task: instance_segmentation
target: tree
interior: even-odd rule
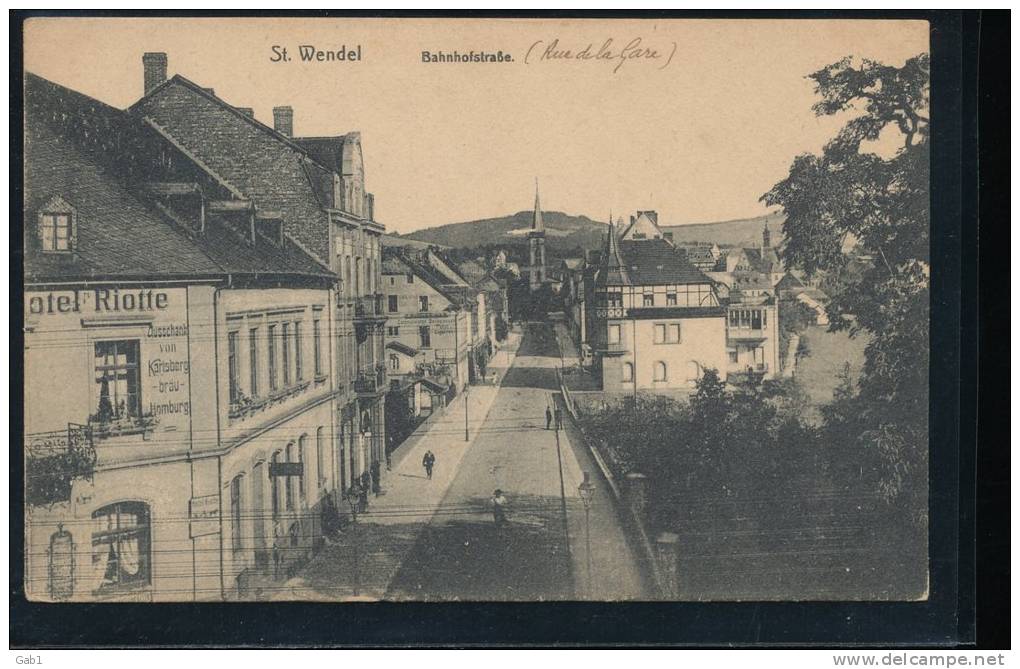
[[[850,114],[850,119],[819,155],[804,154],[794,159],[789,175],[761,198],[767,204],[782,207],[785,213],[783,258],[787,266],[831,277],[828,285],[837,287],[828,306],[831,330],[848,330],[852,336],[865,331],[870,337],[863,369],[856,388],[845,389],[837,411],[827,413],[831,436],[862,461],[878,461],[871,482],[898,518],[910,518],[915,540],[924,535],[927,505],[929,266],[929,55],[920,53],[898,68],[865,59],[858,65],[847,57],[810,75],[820,100],[813,108],[817,115]],[[854,244],[854,257],[844,251]]]

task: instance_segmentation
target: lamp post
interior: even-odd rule
[[[578,489],[578,493],[584,506],[585,516],[586,554],[587,580],[587,589],[589,598],[593,597],[592,568],[592,559],[590,535],[590,509],[594,498],[595,490],[595,486],[591,483],[589,472],[583,472],[583,480]]]
[[[465,385],[464,390],[464,403],[465,413],[464,434],[464,438],[465,442],[469,442],[469,428],[468,405],[468,390],[469,386]]]

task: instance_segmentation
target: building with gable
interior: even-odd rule
[[[342,427],[337,420],[344,395],[337,371],[338,275],[274,218],[255,208],[233,184],[156,128],[150,118],[120,110],[29,73],[25,80],[25,308],[26,592],[33,601],[176,601],[250,598],[258,589],[269,594],[322,543],[321,509],[327,498],[336,499],[354,473],[342,449]]]
[[[145,95],[127,111],[143,125],[202,169],[224,192],[213,200],[201,192],[181,192],[180,185],[160,191],[164,208],[172,214],[197,208],[207,217],[269,236],[285,236],[339,277],[335,309],[334,359],[341,397],[337,420],[345,462],[345,487],[349,487],[385,456],[384,406],[387,383],[384,359],[385,317],[380,294],[382,225],[374,218],[374,198],[366,187],[360,134],[356,132],[326,137],[302,137],[295,134],[295,110],[289,106],[274,107],[272,127],[255,119],[250,108],[235,106],[179,74],[167,78],[167,54],[148,53],[143,56]]]

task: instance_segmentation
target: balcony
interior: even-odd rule
[[[73,481],[77,479],[92,479],[97,461],[97,454],[94,443],[92,426],[68,423],[68,429],[51,432],[27,434],[25,446],[26,473],[25,500],[29,506],[46,506],[70,500]]]
[[[767,339],[769,335],[768,329],[762,328],[741,328],[732,326],[727,328],[727,339],[731,341],[758,341]]]
[[[384,294],[372,294],[355,298],[354,308],[354,314],[355,320],[368,321],[377,320],[382,321],[386,321],[386,315],[384,309]]]
[[[381,365],[374,369],[367,369],[359,371],[358,375],[353,383],[354,390],[357,394],[373,396],[378,394],[387,390],[387,380],[385,367]]]

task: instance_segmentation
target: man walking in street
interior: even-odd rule
[[[562,410],[557,406],[554,412],[555,422],[555,427],[557,431],[561,430],[563,426],[562,414]]]
[[[553,416],[551,410],[549,406],[547,406],[546,413],[546,430],[549,430],[551,426]]]
[[[427,450],[423,457],[422,464],[426,471],[427,479],[431,480],[432,476],[433,468],[436,460],[435,455],[430,451],[432,450]]]

